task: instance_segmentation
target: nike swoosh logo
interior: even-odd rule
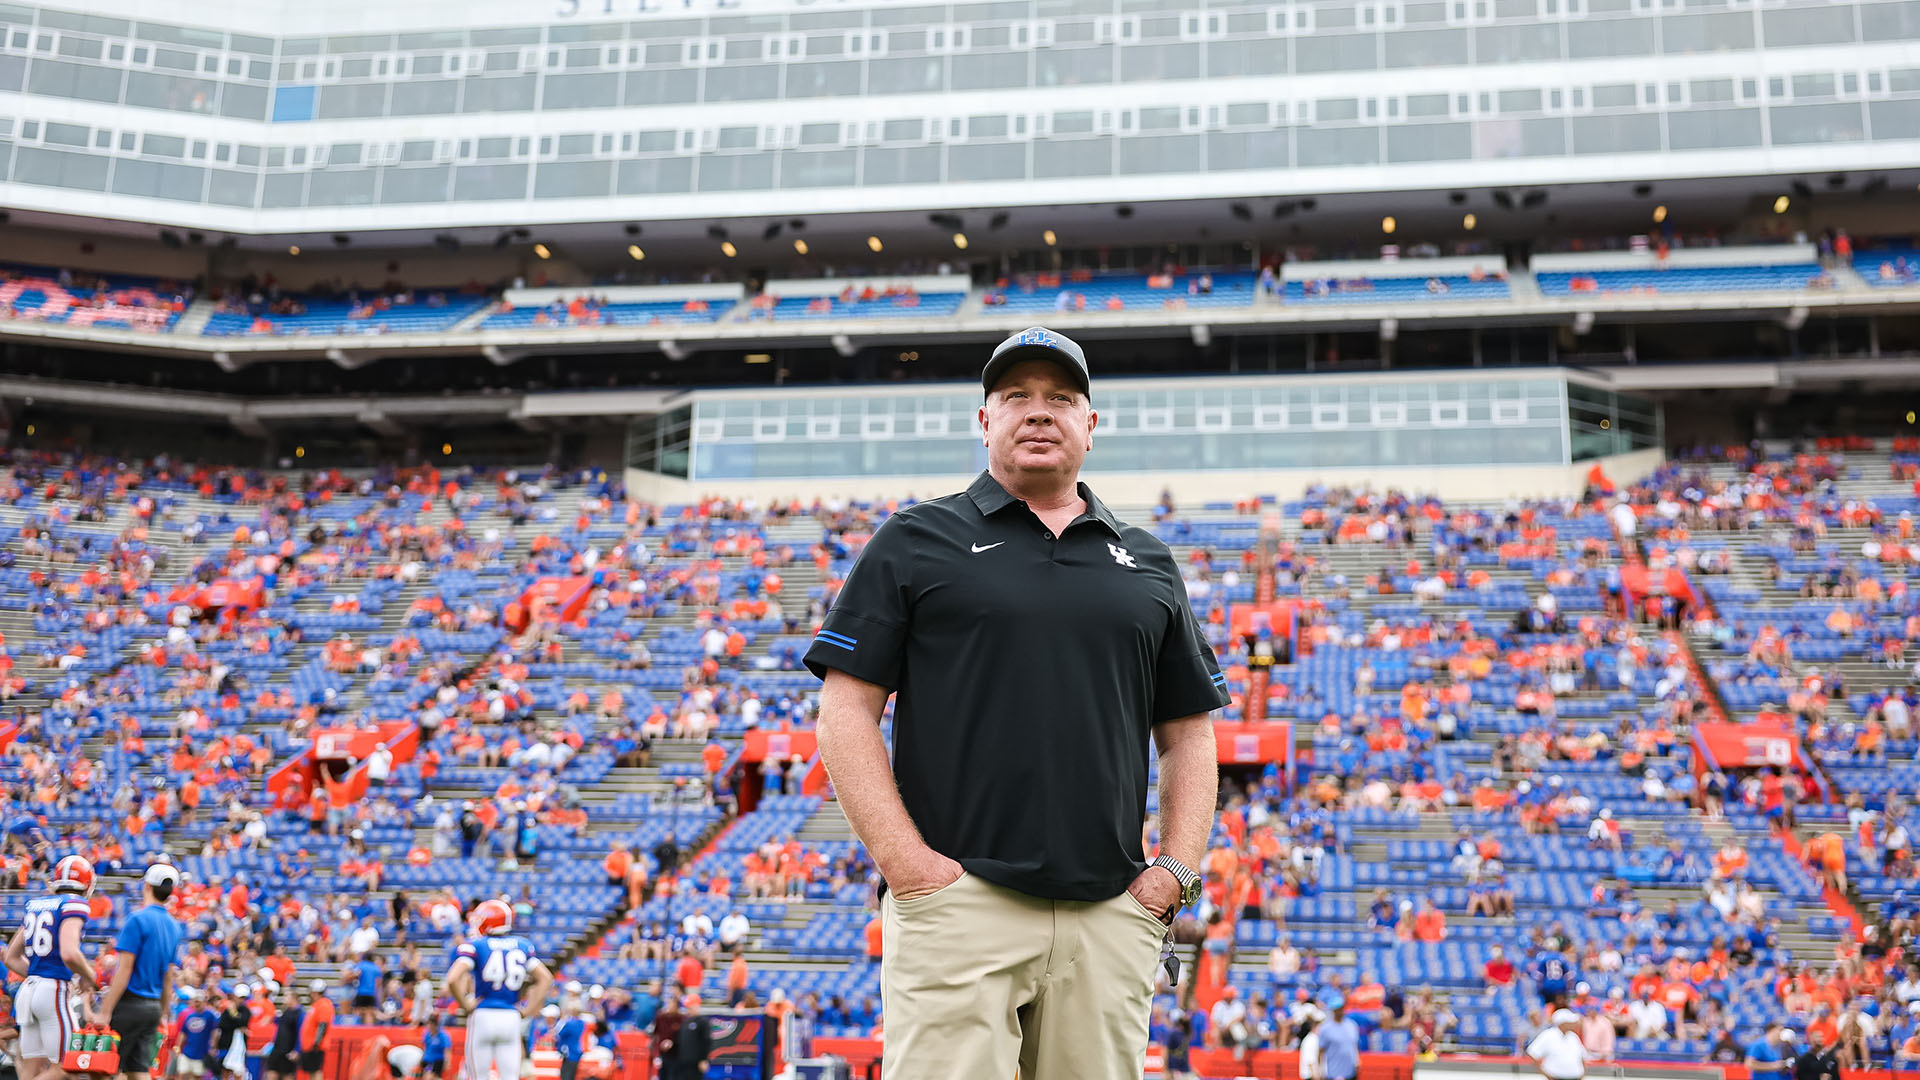
[[[970,550],[974,553],[979,553],[1002,545],[1006,541],[1003,541],[992,544],[984,545],[973,544]]]

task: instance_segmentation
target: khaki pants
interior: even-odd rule
[[[1098,903],[1038,899],[966,874],[933,894],[901,902],[888,893],[882,904],[884,1057],[887,1080],[1012,1080],[1017,1065],[1020,1080],[1113,1080],[1142,1074],[1156,967],[1167,928],[1128,893]]]

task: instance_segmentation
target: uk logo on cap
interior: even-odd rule
[[[1032,345],[1051,347],[1058,347],[1058,341],[1046,329],[1035,327],[1023,332],[1018,339],[1018,344],[1023,346]]]

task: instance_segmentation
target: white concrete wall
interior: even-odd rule
[[[892,287],[911,286],[918,294],[967,293],[971,287],[970,279],[964,274],[943,275],[915,275],[838,278],[780,279],[767,281],[764,292],[777,297],[802,297],[837,296],[850,287],[857,293],[871,285],[877,292]]]
[[[1470,275],[1476,268],[1488,276],[1505,273],[1505,259],[1499,253],[1486,255],[1396,259],[1303,261],[1284,264],[1282,268],[1283,281],[1301,281],[1314,279],[1363,277],[1375,279],[1418,278]]]
[[[1271,493],[1284,501],[1298,498],[1312,482],[1436,494],[1453,502],[1501,501],[1510,498],[1578,496],[1593,462],[1585,461],[1572,465],[1270,470],[1168,473],[1102,473],[1090,467],[1083,477],[1104,502],[1116,507],[1150,506],[1169,486],[1183,506]],[[627,470],[628,491],[636,498],[663,503],[685,502],[711,495],[762,500],[827,497],[867,500],[913,496],[923,499],[962,490],[972,479],[971,475],[690,482]],[[1618,483],[1630,482],[1648,474],[1665,459],[1662,450],[1649,449],[1600,459],[1608,476]]]
[[[576,297],[588,297],[613,303],[642,303],[660,301],[692,299],[742,299],[745,294],[744,285],[737,283],[692,283],[681,285],[625,286],[580,286],[510,289],[504,291],[503,299],[517,306],[543,306],[557,300],[568,301]]]
[[[1811,243],[1739,247],[1699,248],[1678,248],[1670,251],[1667,265],[1671,268],[1729,266],[1791,265],[1817,261],[1817,251]],[[1657,269],[1658,261],[1654,250],[1641,251],[1606,251],[1536,254],[1531,258],[1530,267],[1535,273],[1614,270]]]

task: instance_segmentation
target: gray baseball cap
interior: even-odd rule
[[[1063,335],[1040,326],[1033,326],[1010,336],[995,348],[982,374],[983,389],[989,394],[1006,370],[1020,361],[1032,359],[1050,360],[1065,368],[1082,392],[1090,396],[1090,377],[1084,352],[1077,343]]]

